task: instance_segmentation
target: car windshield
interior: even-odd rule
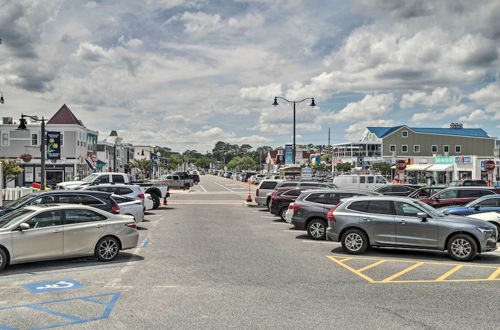
[[[434,217],[444,217],[447,215],[445,215],[441,212],[435,209],[427,204],[417,200],[413,202],[424,210],[425,212],[433,216]]]
[[[33,197],[33,194],[30,194],[26,195],[5,205],[4,209],[13,209],[17,207]]]
[[[83,182],[91,182],[95,180],[99,175],[100,174],[92,174],[82,179]]]
[[[20,219],[30,214],[35,212],[36,211],[26,209],[22,208],[24,209],[17,210],[10,213],[8,213],[0,217],[0,228],[6,228],[16,222]]]

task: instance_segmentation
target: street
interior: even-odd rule
[[[487,253],[468,263],[454,262],[443,252],[378,249],[358,257],[344,254],[339,243],[309,240],[305,232],[295,230],[263,209],[245,206],[244,202],[248,193],[248,185],[210,175],[203,175],[200,183],[189,190],[173,192],[168,205],[145,215],[146,222],[140,223],[139,247],[122,252],[112,263],[101,263],[92,258],[84,258],[15,265],[7,268],[0,276],[0,328],[39,328],[57,326],[73,328],[197,329],[316,328],[370,328],[383,329],[466,328],[489,329],[498,328],[498,304],[500,292],[500,252]]]

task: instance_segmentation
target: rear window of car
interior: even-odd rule
[[[306,199],[306,201],[323,204],[326,204],[327,202],[328,193],[312,193],[314,194],[310,194]]]
[[[298,189],[291,189],[293,190],[289,190],[282,194],[284,196],[299,196],[301,194],[302,190]]]
[[[363,212],[367,212],[368,205],[368,201],[355,201],[351,203],[347,208],[351,210]]]
[[[289,187],[293,187],[298,185],[298,184],[294,182],[290,182],[288,183],[282,183],[276,186],[276,188]]]
[[[388,201],[382,200],[383,201],[376,200],[378,201],[369,201],[368,205],[367,210],[366,212],[370,213],[379,214],[384,214],[391,215],[393,214],[393,210],[392,201]]]
[[[259,188],[260,189],[267,189],[271,190],[275,188],[277,184],[277,182],[275,181],[266,181],[262,182]]]
[[[460,190],[458,193],[458,197],[461,198],[474,198],[492,194],[494,194],[494,192],[487,190],[482,190],[468,189],[466,190]]]
[[[112,175],[112,179],[114,183],[124,183],[125,181],[123,176],[121,175]]]

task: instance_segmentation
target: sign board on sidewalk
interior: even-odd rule
[[[486,160],[485,166],[486,164],[486,169],[491,172],[492,171],[495,169],[495,162],[492,160],[488,160],[487,162]]]
[[[303,167],[305,168],[302,168],[301,173],[302,180],[312,180],[312,168],[307,167]]]
[[[396,169],[400,171],[402,171],[406,169],[406,161],[404,160],[397,160],[396,165]]]

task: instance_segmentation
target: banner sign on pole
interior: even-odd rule
[[[286,145],[285,146],[285,163],[286,165],[293,164],[293,145],[288,144]]]
[[[52,160],[59,160],[61,157],[60,135],[60,132],[53,132],[49,131],[48,130],[46,139],[47,147],[47,159]]]

